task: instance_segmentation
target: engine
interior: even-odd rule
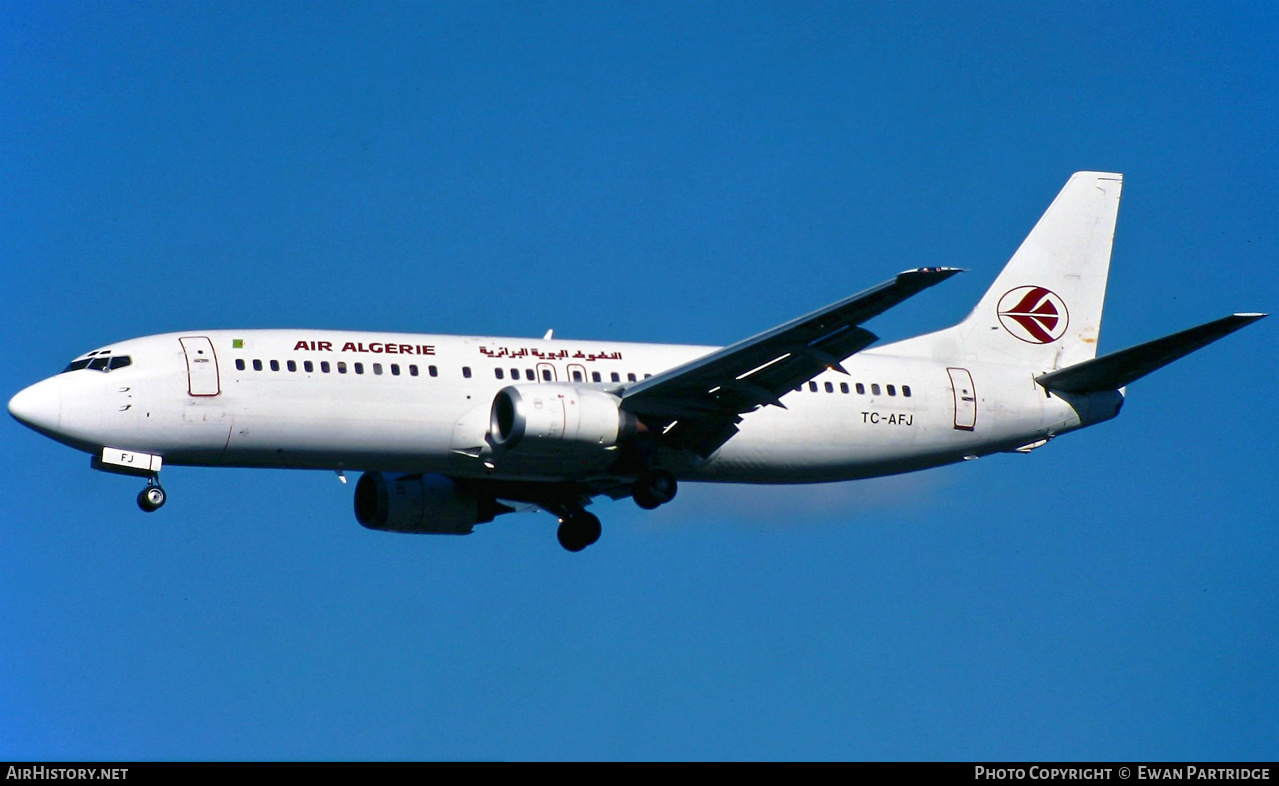
[[[354,498],[355,515],[360,524],[369,529],[405,533],[438,534],[469,534],[475,524],[489,522],[499,513],[512,510],[493,499],[479,496],[461,489],[449,478],[436,474],[416,474],[388,477],[378,472],[365,472],[356,484]]]
[[[638,432],[638,423],[634,415],[620,409],[621,398],[603,391],[582,389],[570,384],[509,385],[498,392],[492,405],[490,420],[490,437],[493,445],[501,450],[542,456],[584,453],[603,455],[605,449],[614,448]]]

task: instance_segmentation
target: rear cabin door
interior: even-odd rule
[[[208,337],[183,337],[179,339],[184,351],[187,365],[189,385],[189,396],[216,396],[220,394],[220,380],[213,345]]]
[[[977,401],[974,384],[970,373],[967,369],[951,367],[947,369],[951,381],[954,398],[954,429],[974,431],[977,415]]]

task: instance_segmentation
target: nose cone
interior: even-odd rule
[[[19,392],[8,402],[8,410],[13,417],[25,425],[39,432],[47,434],[57,431],[60,425],[61,415],[61,398],[57,383],[52,379],[46,379]]]

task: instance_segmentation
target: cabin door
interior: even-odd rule
[[[220,380],[213,345],[208,337],[183,337],[179,339],[185,353],[188,373],[189,396],[216,396],[220,394]]]
[[[970,372],[964,368],[947,368],[951,383],[954,399],[954,429],[974,431],[977,415],[977,401],[974,384]]]

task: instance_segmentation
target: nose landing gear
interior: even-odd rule
[[[146,512],[154,512],[164,505],[167,500],[167,495],[160,485],[157,477],[149,477],[147,486],[140,492],[137,498],[137,503],[140,509]]]

